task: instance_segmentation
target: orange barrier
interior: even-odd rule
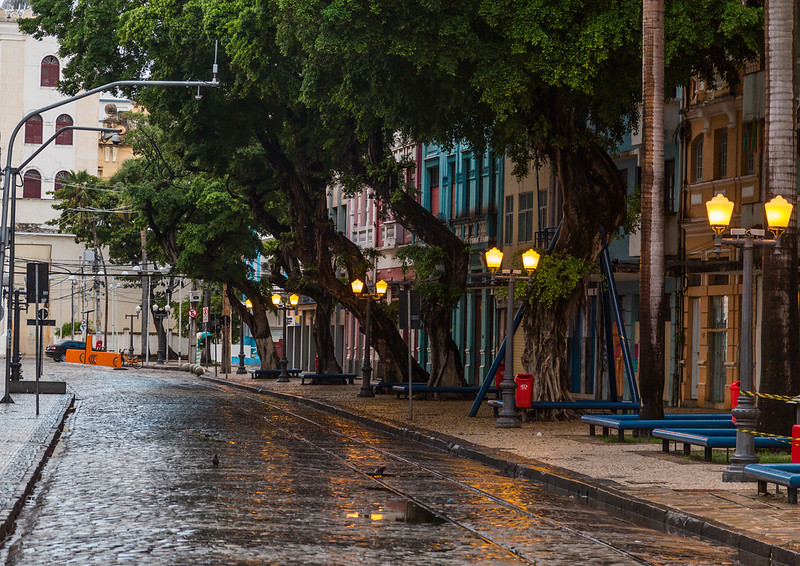
[[[122,367],[122,359],[121,354],[112,352],[96,351],[92,349],[92,335],[88,335],[86,341],[86,346],[85,350],[66,349],[65,362],[104,366],[118,368]]]

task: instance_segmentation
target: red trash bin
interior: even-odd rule
[[[517,374],[515,380],[517,384],[516,393],[516,406],[519,408],[529,408],[532,406],[533,386],[534,377],[530,374]]]
[[[800,463],[800,425],[796,424],[797,425],[793,425],[792,433],[791,463]]]
[[[731,405],[731,409],[734,409],[738,404],[738,400],[740,392],[740,381],[734,381],[729,387],[730,391]],[[733,422],[735,423],[736,419],[732,417]]]
[[[499,388],[503,380],[504,380],[505,366],[504,362],[501,362],[498,367],[495,373],[495,386]]]

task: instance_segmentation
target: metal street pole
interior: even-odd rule
[[[360,397],[375,397],[374,391],[371,385],[371,377],[372,369],[370,361],[370,328],[371,324],[370,315],[370,309],[372,301],[371,295],[367,291],[367,305],[365,319],[365,328],[364,333],[365,337],[364,348],[364,354],[362,370],[362,383],[361,388],[357,396]],[[408,395],[412,395],[411,390]]]
[[[240,330],[239,359],[239,364],[237,369],[236,374],[246,374],[247,372],[245,365],[244,344],[244,332],[245,324],[243,319],[240,315]]]
[[[287,314],[288,306],[285,305],[281,308],[283,317],[282,325],[283,337],[283,342],[282,353],[280,361],[280,366],[281,370],[277,382],[285,383],[290,381],[288,371],[288,359],[286,353],[288,341],[287,340]]]
[[[514,353],[513,340],[514,330],[513,326],[514,308],[515,274],[511,269],[508,278],[508,291],[506,321],[506,336],[505,369],[504,378],[500,385],[502,401],[502,408],[495,423],[497,428],[521,428],[521,420],[516,411],[516,384],[513,371]]]

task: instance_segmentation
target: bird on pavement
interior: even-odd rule
[[[219,458],[217,454],[214,454],[213,458],[212,459],[212,464],[215,468],[219,467]]]
[[[370,471],[367,471],[367,475],[369,475],[373,477],[380,477],[384,476],[385,466],[379,466]]]

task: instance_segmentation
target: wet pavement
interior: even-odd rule
[[[178,372],[145,370],[115,371],[58,364],[47,369],[65,380],[75,395],[75,412],[68,415],[59,443],[18,518],[14,534],[0,550],[0,560],[7,564],[113,564],[122,562],[156,564],[471,564],[751,564],[734,549],[647,529],[585,504],[583,499],[549,493],[542,484],[501,474],[497,469],[416,443],[403,441],[364,422],[299,405],[292,400],[270,397]]]

